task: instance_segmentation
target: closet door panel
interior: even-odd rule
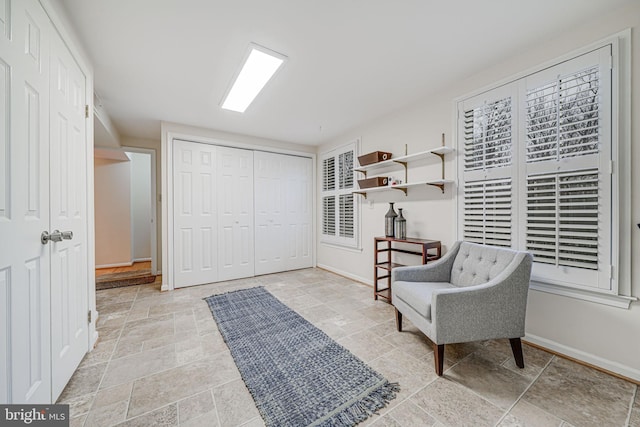
[[[256,274],[265,274],[303,268],[312,266],[311,236],[312,208],[312,159],[273,153],[255,152],[256,172],[256,229],[260,231],[256,233]]]
[[[218,275],[218,280],[229,280],[254,276],[254,180],[253,151],[223,147],[217,147],[218,163],[218,180],[219,184],[218,199],[218,229],[221,237],[218,241],[218,252],[219,256]]]
[[[272,153],[256,152],[254,155],[255,159],[256,225],[256,274],[266,274],[286,270],[284,263],[285,256],[284,251],[287,244],[284,240],[288,234],[284,227],[283,194],[285,190],[283,183],[283,157]]]
[[[175,140],[173,147],[174,231],[174,284],[175,288],[214,282],[218,280],[217,267],[218,256],[217,249],[217,215],[215,203],[217,199],[216,147],[206,144]]]

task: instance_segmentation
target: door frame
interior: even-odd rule
[[[152,274],[159,274],[157,260],[158,260],[157,239],[157,185],[156,156],[157,154],[155,149],[137,147],[127,146],[122,146],[121,149],[125,152],[129,152],[147,154],[151,156],[150,180],[151,204],[152,218],[153,226],[151,232],[151,266]],[[132,243],[133,241],[133,232],[132,234]]]
[[[266,139],[263,144],[260,139],[239,135],[228,134],[224,137],[208,136],[197,134],[198,130],[190,127],[177,124],[161,122],[161,157],[162,161],[161,174],[161,193],[165,199],[162,205],[162,235],[164,241],[162,247],[162,291],[174,290],[174,257],[173,208],[174,197],[172,181],[173,175],[173,140],[181,140],[233,148],[244,149],[305,157],[312,159],[313,171],[312,199],[313,203],[312,210],[312,266],[316,267],[317,213],[316,187],[317,175],[316,153],[300,151],[282,147],[269,145]],[[252,142],[235,141],[230,138],[244,139]],[[203,129],[201,132],[218,133],[217,131]],[[285,145],[285,143],[273,141],[279,145]]]
[[[58,33],[82,72],[85,76],[85,103],[89,116],[86,120],[85,134],[86,150],[86,202],[87,228],[86,232],[87,240],[87,270],[88,304],[91,320],[89,324],[87,349],[88,353],[92,350],[98,339],[98,333],[96,329],[96,321],[98,317],[96,306],[95,275],[95,238],[94,179],[93,161],[94,155],[94,127],[92,118],[94,109],[93,95],[94,91],[93,68],[83,47],[81,42],[69,24],[62,6],[56,0],[38,0],[51,21],[54,28]]]

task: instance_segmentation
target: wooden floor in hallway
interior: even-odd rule
[[[141,262],[136,262],[129,266],[114,267],[104,268],[96,268],[95,273],[96,277],[108,274],[126,272],[142,270],[151,270],[151,261],[143,261]]]

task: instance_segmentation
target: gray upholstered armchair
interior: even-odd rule
[[[402,317],[405,316],[434,343],[434,353],[436,372],[440,377],[443,372],[444,345],[449,344],[481,340],[509,338],[517,367],[524,368],[524,363],[520,338],[525,335],[525,316],[532,261],[531,254],[504,248],[493,247],[466,242],[456,242],[446,255],[436,262],[425,265],[397,268],[392,271],[392,301],[396,311],[396,320],[398,331],[402,332]]]

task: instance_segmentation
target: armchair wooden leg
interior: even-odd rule
[[[439,376],[443,376],[444,349],[444,344],[439,344],[441,345],[434,344],[434,357],[436,374]]]
[[[515,361],[516,365],[520,368],[524,368],[524,362],[522,346],[521,342],[521,338],[510,338],[509,340],[510,342]]]
[[[402,313],[397,310],[399,309],[395,308],[395,314],[397,330],[398,332],[402,332]]]

